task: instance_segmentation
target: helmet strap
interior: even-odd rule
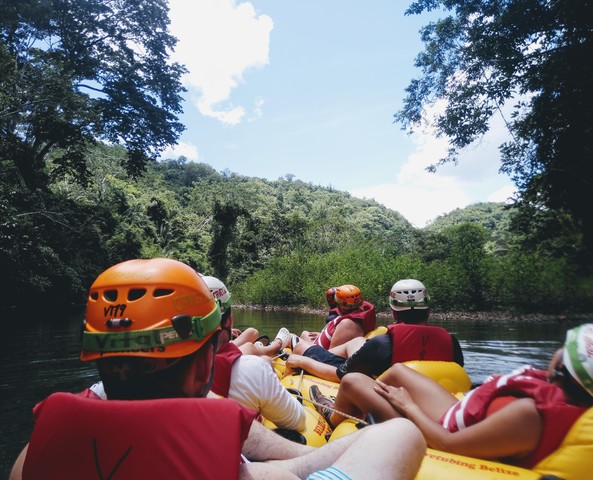
[[[182,342],[193,340],[197,342],[201,341],[218,328],[221,321],[221,312],[217,302],[215,308],[207,315],[203,317],[192,317],[186,314],[175,316],[172,321],[173,325],[164,327],[138,331],[94,332],[83,332],[82,345],[83,351],[95,351],[101,353],[123,353],[141,351],[148,349],[157,349],[162,351],[166,346]]]

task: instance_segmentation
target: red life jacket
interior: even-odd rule
[[[388,325],[387,329],[392,338],[392,355],[391,364],[414,360],[425,360],[454,361],[454,356],[453,341],[450,333],[443,328],[434,326],[398,323]]]
[[[330,318],[333,314],[337,313],[338,316],[328,321],[325,326],[316,339],[314,343],[328,350],[330,347],[332,337],[339,323],[345,319],[350,319],[355,321],[360,324],[365,334],[376,328],[376,314],[374,306],[370,303],[364,300],[359,308],[353,311],[343,314],[337,308],[330,310]]]
[[[230,386],[232,365],[242,354],[239,348],[232,342],[228,342],[219,347],[214,362],[214,377],[211,389],[212,392],[227,399]]]
[[[55,393],[34,407],[36,421],[23,468],[23,480],[38,479],[96,479],[127,480],[157,478],[196,479],[238,479],[241,449],[256,413],[231,400],[223,399],[169,399],[130,401],[111,400],[99,401],[68,393]]]
[[[468,427],[482,420],[488,416],[488,407],[496,398],[512,396],[519,398],[533,398],[543,423],[543,429],[540,442],[536,449],[526,457],[508,462],[526,468],[531,468],[549,454],[556,450],[576,420],[585,412],[586,408],[574,406],[566,403],[566,397],[562,389],[556,385],[547,381],[547,372],[529,367],[523,367],[507,375],[497,375],[490,378],[479,387],[465,395],[464,399],[458,402],[447,411],[441,420],[441,424],[450,431],[454,432]]]

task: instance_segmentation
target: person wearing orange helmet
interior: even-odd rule
[[[376,327],[376,315],[374,306],[369,302],[363,300],[361,290],[355,285],[348,284],[337,287],[333,287],[328,290],[326,297],[331,308],[328,314],[324,328],[319,333],[304,331],[299,337],[306,341],[310,341],[326,350],[339,346],[356,337],[362,337]]]
[[[109,268],[96,279],[89,292],[82,338],[82,361],[95,361],[107,395],[106,401],[68,393],[54,393],[34,407],[35,425],[30,441],[15,461],[9,480],[59,478],[69,479],[88,478],[205,478],[304,478],[318,471],[335,470],[339,478],[351,478],[367,471],[367,478],[380,478],[385,470],[397,471],[397,478],[412,479],[418,469],[426,447],[418,429],[406,420],[361,430],[343,441],[315,449],[286,440],[254,420],[258,413],[228,399],[205,399],[212,381],[219,336],[231,330],[230,316],[225,316],[204,281],[187,265],[171,259],[128,260]],[[398,443],[398,455],[389,455],[387,450],[377,451],[376,445]],[[241,453],[254,463],[241,463]]]
[[[273,369],[269,357],[243,354],[241,347],[250,345],[249,338],[244,338],[245,343],[238,345],[231,338],[233,331],[232,296],[225,284],[216,277],[202,275],[198,273],[209,289],[221,308],[221,324],[231,328],[223,328],[218,337],[218,349],[215,357],[214,378],[208,396],[214,398],[220,397],[229,398],[238,402],[242,405],[257,411],[280,428],[301,431],[305,428],[306,418],[304,409],[300,402],[283,387]],[[102,381],[98,381],[80,394],[85,396],[107,400],[108,396]],[[259,335],[256,329],[246,329],[244,337],[252,337]],[[254,347],[246,351],[258,350]]]
[[[392,286],[389,296],[389,303],[394,322],[387,326],[387,333],[378,335],[370,339],[350,357],[338,366],[336,373],[340,379],[350,372],[364,373],[370,376],[379,376],[393,364],[413,360],[428,360],[451,361],[463,366],[464,362],[463,352],[456,337],[442,327],[429,325],[431,301],[427,289],[423,283],[415,279],[408,278],[399,280]]]
[[[428,325],[430,313],[430,298],[427,290],[423,283],[414,279],[400,279],[392,286],[389,297],[389,302],[394,322],[387,326],[387,333],[374,336],[370,340],[355,338],[338,347],[325,351],[301,340],[292,351],[297,355],[290,355],[286,362],[287,366],[293,369],[300,368],[331,381],[340,381],[348,372],[358,372],[377,377],[395,363],[411,360],[429,360],[454,361],[464,366],[463,353],[456,337],[440,327]]]

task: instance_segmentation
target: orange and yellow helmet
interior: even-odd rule
[[[188,355],[201,348],[220,327],[221,315],[219,304],[214,298],[207,285],[191,267],[172,259],[156,258],[129,260],[113,266],[102,273],[91,286],[88,297],[83,333],[81,359],[87,361],[116,356],[131,356],[161,358],[174,358]]]
[[[335,300],[339,307],[343,309],[349,310],[353,310],[359,307],[362,303],[362,296],[359,288],[353,285],[347,284],[336,288],[335,295]]]

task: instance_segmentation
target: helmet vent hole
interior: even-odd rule
[[[141,288],[143,289],[133,289],[128,292],[128,301],[132,301],[137,300],[143,297],[146,293],[146,289]]]
[[[154,293],[153,294],[154,297],[160,297],[169,295],[173,293],[175,291],[172,289],[155,289]]]
[[[98,300],[98,293],[96,292],[91,292],[90,294],[90,298],[95,301]]]
[[[103,295],[106,301],[113,302],[117,300],[118,296],[118,291],[116,290],[106,290]]]

